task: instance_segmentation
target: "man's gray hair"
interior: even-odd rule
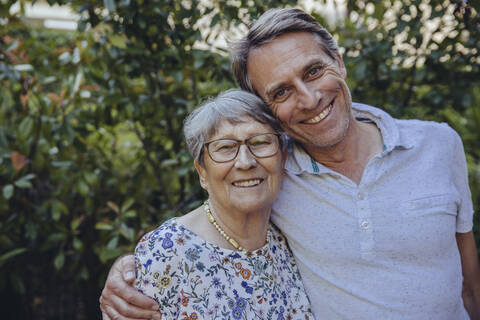
[[[184,122],[184,134],[186,141],[187,148],[193,157],[200,165],[204,165],[203,156],[203,149],[204,143],[214,135],[215,135],[220,124],[224,121],[234,124],[242,123],[250,121],[257,121],[261,123],[269,125],[275,132],[279,133],[283,132],[278,122],[272,114],[270,110],[259,97],[248,92],[236,89],[231,89],[222,93],[216,97],[207,101],[188,115]],[[283,148],[284,144],[282,137],[281,142]]]
[[[284,34],[294,32],[308,32],[313,34],[327,54],[333,59],[337,59],[338,50],[338,46],[333,36],[311,16],[300,9],[292,8],[285,8],[281,9],[271,9],[267,11],[256,21],[250,26],[249,31],[246,36],[236,41],[230,42],[231,51],[232,67],[234,75],[239,86],[244,90],[256,93],[247,72],[247,62],[250,51],[263,45],[270,42],[277,37]]]

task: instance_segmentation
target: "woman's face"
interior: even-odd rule
[[[244,143],[240,148],[235,159],[222,163],[214,162],[209,156],[205,148],[204,153],[204,167],[195,162],[202,187],[208,191],[211,202],[217,211],[225,213],[235,211],[244,213],[260,210],[269,210],[278,193],[283,178],[284,156],[280,147],[276,154],[267,158],[256,158],[250,151]],[[210,137],[207,141],[226,138],[244,140],[256,135],[276,132],[268,125],[260,123],[250,118],[246,117],[242,123],[234,124],[224,121],[218,126],[217,133]]]

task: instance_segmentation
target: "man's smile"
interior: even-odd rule
[[[318,123],[327,117],[330,113],[333,108],[333,104],[335,100],[332,100],[332,101],[321,113],[314,117],[310,119],[303,121],[303,123],[308,124],[314,124]]]

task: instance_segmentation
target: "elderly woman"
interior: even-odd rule
[[[208,193],[209,198],[203,205],[182,217],[169,220],[140,240],[135,251],[137,278],[135,284],[138,289],[158,302],[163,319],[313,319],[308,299],[305,292],[293,257],[283,236],[269,221],[271,207],[282,183],[285,145],[277,123],[257,96],[238,90],[231,90],[206,103],[191,113],[185,122],[184,131],[188,148],[193,156],[201,185]]]

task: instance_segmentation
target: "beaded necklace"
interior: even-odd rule
[[[214,217],[210,209],[209,202],[207,199],[204,203],[204,211],[206,212],[209,222],[214,226],[221,236],[237,250],[244,252],[248,251],[240,245],[236,240],[231,237],[219,226]],[[265,243],[268,243],[269,233],[270,235],[270,231],[268,228],[266,236]]]

